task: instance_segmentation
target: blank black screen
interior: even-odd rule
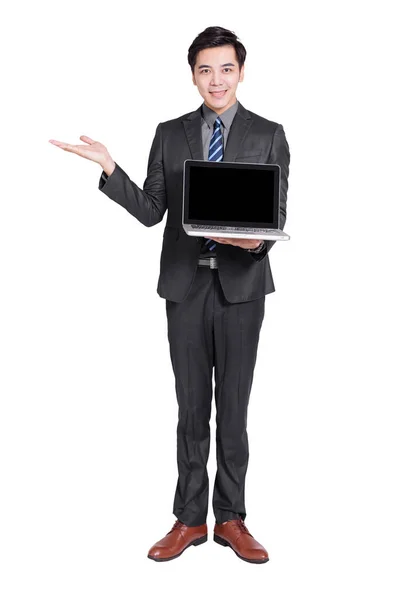
[[[232,222],[269,224],[273,224],[274,188],[275,174],[272,170],[235,168],[226,167],[222,168],[208,168],[192,166],[190,171],[188,216],[189,220],[220,221],[224,223]]]

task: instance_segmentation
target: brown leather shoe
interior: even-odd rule
[[[214,541],[223,546],[229,546],[237,555],[240,559],[253,563],[266,563],[269,559],[268,552],[261,544],[256,541],[245,525],[243,519],[239,519],[226,521],[222,524],[215,523],[214,530]]]
[[[158,561],[167,561],[179,557],[190,545],[197,546],[207,541],[207,524],[196,526],[187,526],[177,519],[172,528],[165,537],[152,546],[148,554],[148,558]]]

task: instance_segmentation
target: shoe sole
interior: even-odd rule
[[[163,562],[167,561],[172,560],[179,557],[185,550],[191,546],[197,546],[202,544],[206,542],[208,538],[208,534],[207,534],[202,537],[192,541],[179,553],[173,556],[164,558],[159,558],[148,555],[148,558],[157,562]]]
[[[232,549],[235,554],[241,559],[247,562],[258,564],[262,564],[267,562],[269,561],[269,557],[265,559],[249,559],[242,556],[232,547],[230,543],[216,534],[215,535],[215,532],[213,537],[214,541],[222,546],[228,547]]]

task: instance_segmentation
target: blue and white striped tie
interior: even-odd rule
[[[208,160],[213,161],[221,161],[223,157],[223,152],[224,148],[220,117],[217,117],[214,124],[214,129],[213,134],[210,141]],[[213,240],[206,238],[206,246],[210,242],[214,242],[212,245],[208,246],[208,248],[211,252],[216,246],[216,244]]]

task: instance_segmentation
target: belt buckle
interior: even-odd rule
[[[215,257],[210,257],[210,268],[213,269],[217,268],[217,258]]]

